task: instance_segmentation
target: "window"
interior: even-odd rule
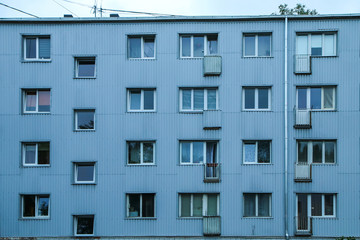
[[[180,89],[180,111],[194,111],[213,110],[217,110],[218,108],[218,92],[217,88],[195,88],[191,89],[185,88],[184,89]]]
[[[209,193],[205,194],[199,193],[180,193],[179,196],[179,217],[192,217],[215,216],[219,216],[219,193]]]
[[[139,111],[143,112],[150,111],[155,111],[155,89],[129,89],[128,92],[128,111],[132,112],[133,110],[134,112]]]
[[[24,98],[23,107],[23,112],[26,113],[49,113],[50,111],[50,90],[46,89],[37,90],[35,89],[33,90],[24,90],[23,93],[23,100]]]
[[[256,87],[246,87],[244,88],[243,89],[243,109],[246,110],[270,110],[271,108],[271,101],[270,88],[268,87],[254,88]]]
[[[251,193],[244,193],[244,217],[271,217],[271,194],[267,193],[257,193],[259,194]]]
[[[244,164],[254,164],[271,163],[271,141],[267,140],[263,140],[261,141],[244,141],[243,148],[243,160]]]
[[[75,59],[75,65],[76,63],[75,70],[75,77],[78,78],[95,78],[95,57],[78,57],[76,58]]]
[[[323,56],[335,56],[336,54],[336,33],[314,33],[312,34],[298,34],[296,40],[296,54],[300,55]]]
[[[75,171],[74,178],[75,176],[75,183],[80,184],[90,184],[95,183],[95,163],[93,162],[76,162],[78,163],[74,163]]]
[[[49,60],[50,58],[50,36],[24,36],[24,59],[27,60]]]
[[[300,109],[327,110],[335,110],[335,87],[331,86],[327,86],[325,87],[298,87],[297,90],[297,108]]]
[[[127,217],[130,218],[154,218],[155,216],[155,194],[127,194]]]
[[[180,163],[183,164],[200,164],[209,163],[217,163],[218,159],[217,142],[213,141],[209,141],[205,142],[201,141],[181,141],[180,144]]]
[[[336,141],[334,140],[330,140],[324,141],[320,140],[317,140],[313,141],[298,141],[297,144],[297,162],[300,163],[311,163],[328,164],[332,164],[336,162]]]
[[[79,236],[81,235],[82,236],[94,235],[94,215],[75,215],[74,218],[74,235]]]
[[[148,36],[129,36],[128,39],[128,57],[131,59],[154,59],[155,57],[155,37],[154,35],[150,35]]]
[[[247,57],[267,57],[271,56],[271,34],[269,33],[266,33],[262,34],[244,34],[244,56]]]
[[[135,165],[137,164],[140,165],[154,164],[155,156],[155,142],[148,142],[132,141],[127,143],[128,147],[128,164]]]
[[[79,131],[94,130],[95,130],[95,110],[84,110],[80,109],[82,110],[75,110],[75,130]]]
[[[24,143],[22,144],[23,152],[23,166],[46,166],[50,164],[50,142],[41,142],[35,143],[31,142],[33,143]]]
[[[49,195],[23,195],[21,196],[22,206],[22,218],[49,218]]]
[[[218,43],[217,38],[218,38],[217,34],[214,34],[210,35],[181,35],[180,38],[180,57],[183,58],[190,58],[203,57],[207,55],[214,55],[218,54]]]

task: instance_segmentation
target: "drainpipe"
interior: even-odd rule
[[[287,240],[289,239],[288,226],[288,75],[287,77],[288,71],[287,73],[288,67],[288,44],[287,46],[288,40],[288,18],[289,17],[285,16],[285,23],[284,46],[284,63],[285,61],[284,68],[284,166],[285,170],[284,175],[284,201],[285,205],[284,209],[285,213],[284,212],[285,228],[285,236]]]

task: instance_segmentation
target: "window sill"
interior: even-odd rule
[[[204,110],[199,110],[201,111],[179,111],[180,114],[203,114]]]
[[[24,63],[49,63],[53,61],[50,59],[33,59],[25,60],[27,59],[22,59],[21,62]]]
[[[23,112],[22,115],[51,115],[51,113],[49,112]]]
[[[201,220],[204,218],[202,217],[177,217],[177,220]]]
[[[242,112],[274,112],[270,109],[263,109],[265,110],[257,109],[243,109]]]
[[[76,129],[72,131],[77,132],[96,132],[96,130],[95,129],[83,130],[78,130]]]
[[[80,239],[86,239],[84,238],[89,239],[87,238],[94,239],[92,238],[96,235],[92,234],[85,234],[81,235],[74,235],[74,238],[78,239],[82,238]]]
[[[93,80],[97,78],[98,77],[73,77],[74,80]]]
[[[311,216],[312,219],[328,219],[333,220],[337,220],[339,219],[335,216]]]
[[[274,218],[270,216],[262,217],[255,217],[257,216],[251,217],[244,217],[243,215],[242,219],[262,219],[273,220]]]
[[[50,164],[46,164],[42,165],[22,165],[22,168],[50,168],[51,167]]]
[[[127,164],[124,166],[129,167],[157,167],[157,165],[155,164]]]
[[[23,218],[25,217],[21,217],[17,220],[21,221],[34,220],[50,220],[50,217],[31,217]]]
[[[269,165],[274,165],[274,163],[243,163],[240,165],[247,166],[255,166],[253,165],[257,166],[262,165],[268,166]]]
[[[129,110],[125,113],[157,113],[157,111],[155,110],[143,111],[145,110],[133,111]]]
[[[310,55],[311,58],[337,58],[338,56],[339,55],[325,56],[314,56]]]
[[[94,182],[95,183],[85,183],[75,182],[71,184],[74,185],[98,185]]]
[[[328,166],[338,166],[338,164],[336,163],[311,163],[311,165],[315,167]]]
[[[310,110],[312,112],[337,112],[337,110],[335,109],[328,109],[330,110],[322,109],[298,109],[301,110]]]
[[[157,60],[157,58],[128,58],[129,61],[153,61]]]
[[[274,56],[242,56],[242,58],[247,59],[254,59],[258,58],[267,59],[274,58]]]
[[[204,165],[204,163],[181,163],[177,165],[180,166],[194,166],[192,167],[196,166],[200,166],[203,167]]]
[[[205,57],[181,57],[177,58],[180,60],[201,60]]]
[[[126,217],[125,220],[157,220],[157,218],[155,217]]]

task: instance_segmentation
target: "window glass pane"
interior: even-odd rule
[[[130,58],[141,58],[141,39],[140,37],[138,38],[129,38]]]
[[[36,145],[34,144],[26,144],[25,147],[25,164],[35,164],[36,162],[35,155],[36,157]]]
[[[94,111],[77,111],[77,129],[94,129]]]
[[[27,92],[26,93],[26,111],[36,111],[36,91],[32,92],[34,91],[29,91]]]
[[[141,90],[133,90],[131,91],[130,92],[130,109],[133,110],[140,110],[141,106]]]
[[[255,35],[247,35],[249,36],[245,36],[245,56],[255,56]]]
[[[193,38],[194,40],[194,57],[203,57],[204,55],[204,37],[202,36],[197,36]]]
[[[209,35],[211,36],[207,36],[208,44],[208,54],[212,55],[213,54],[217,54],[218,52],[218,47],[217,36],[213,36]]]
[[[24,195],[23,198],[23,216],[26,217],[35,217],[35,196],[33,195]]]
[[[308,36],[306,35],[298,35],[296,41],[296,54],[308,54]]]
[[[322,142],[320,141],[314,141],[313,144],[313,163],[322,163]]]
[[[143,162],[146,163],[153,163],[153,143],[143,143]]]
[[[258,56],[270,56],[270,35],[259,35],[258,38]]]
[[[324,51],[323,55],[326,56],[334,56],[335,54],[335,35],[333,34],[325,34],[324,37]]]
[[[187,110],[191,109],[191,90],[182,90],[182,109]]]
[[[184,163],[190,163],[190,149],[191,143],[189,142],[182,142],[181,145],[181,162]]]
[[[39,58],[42,59],[50,59],[50,38],[48,37],[42,37],[40,38],[39,39]]]
[[[78,216],[77,219],[77,229],[76,233],[79,234],[93,234],[93,231],[94,217],[84,217]]]
[[[311,88],[311,109],[321,109],[321,88]]]
[[[297,89],[298,97],[298,109],[307,109],[307,89],[305,88],[299,88]]]
[[[207,216],[215,216],[219,215],[217,213],[217,194],[208,194],[207,197]]]
[[[50,112],[50,91],[38,91],[39,96],[38,97],[38,111],[41,112]]]
[[[258,89],[258,108],[261,109],[267,109],[269,108],[268,101],[268,97],[269,89],[265,88],[262,88]]]
[[[130,164],[140,164],[141,155],[140,150],[140,142],[129,142],[128,145],[129,163]]]
[[[245,157],[245,161],[243,162],[250,163],[254,163],[256,162],[255,158],[256,144],[254,143],[245,143],[244,145],[244,149],[245,153],[244,155]]]
[[[38,204],[38,216],[48,216],[49,200],[49,198],[47,197],[39,197]]]
[[[332,194],[325,194],[325,215],[330,215],[330,216],[334,215],[334,198]]]
[[[84,60],[78,59],[78,77],[94,77],[95,75],[95,60]]]
[[[255,201],[256,195],[254,194],[244,194],[244,217],[247,217],[256,216],[255,205]]]
[[[129,196],[128,194],[129,200],[129,217],[140,217],[140,195],[138,194],[130,194]]]
[[[298,163],[306,163],[308,162],[307,158],[308,160],[308,142],[298,142]]]
[[[217,153],[216,154],[217,147],[217,143],[215,142],[207,142],[206,145],[206,163],[217,163],[216,155]]]
[[[93,164],[85,165],[80,164],[78,165],[77,166],[77,181],[85,181],[90,182],[94,181],[94,166]]]
[[[322,54],[322,36],[320,35],[311,35],[311,55],[316,56],[321,56]]]
[[[321,216],[322,214],[322,195],[320,194],[312,194],[311,197],[311,215],[314,216]]]
[[[207,105],[208,103],[207,109],[210,110],[216,110],[216,90],[214,89],[210,89],[208,90],[207,91],[207,102],[208,100]]]
[[[144,37],[144,57],[149,58],[153,58],[154,56],[154,45],[155,47],[154,40],[155,40],[154,37]]]
[[[154,217],[154,194],[142,194],[142,217]]]
[[[36,58],[36,38],[26,38],[26,58]]]
[[[193,163],[203,163],[204,145],[204,143],[202,142],[193,142]]]
[[[325,163],[335,163],[335,142],[325,142]]]
[[[193,194],[193,216],[195,217],[199,217],[203,216],[202,211],[202,199],[203,195],[201,194]]]
[[[144,90],[144,109],[147,110],[154,110],[154,90]]]
[[[38,164],[49,164],[50,162],[50,146],[49,142],[38,143]]]
[[[190,217],[191,194],[181,194],[181,217]]]
[[[190,57],[191,55],[191,37],[183,37],[185,36],[181,37],[182,45],[182,57]]]
[[[202,89],[195,89],[194,92],[194,110],[203,110],[204,108],[204,90]]]
[[[255,107],[255,89],[253,88],[246,88],[244,92],[245,94],[245,109],[254,109]]]
[[[330,109],[334,108],[334,88],[332,87],[325,87],[323,88],[324,94],[324,108],[326,109]]]
[[[262,217],[266,217],[270,216],[270,194],[258,194],[258,216]]]
[[[270,141],[259,141],[258,144],[258,163],[270,163]]]

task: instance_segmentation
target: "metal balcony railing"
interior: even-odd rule
[[[294,73],[297,74],[311,74],[311,55],[307,54],[296,54],[294,57],[294,62],[295,64],[294,69]]]
[[[307,163],[296,163],[295,166],[295,176],[294,181],[299,182],[308,182],[312,181],[312,165]]]
[[[295,235],[312,235],[312,217],[308,217],[296,216],[295,219],[295,224],[296,228],[295,231]]]
[[[311,128],[311,110],[309,109],[299,109],[295,108],[294,111],[295,117],[295,121],[294,128]]]
[[[204,182],[208,182],[209,183],[214,182],[212,183],[220,182],[220,163],[205,163],[204,166]]]
[[[203,235],[206,236],[220,236],[221,234],[221,217],[219,216],[204,216],[203,219]]]
[[[209,56],[204,56],[203,61],[203,68],[204,76],[217,76],[221,74],[222,70],[222,60],[221,56],[213,55],[207,55]]]

